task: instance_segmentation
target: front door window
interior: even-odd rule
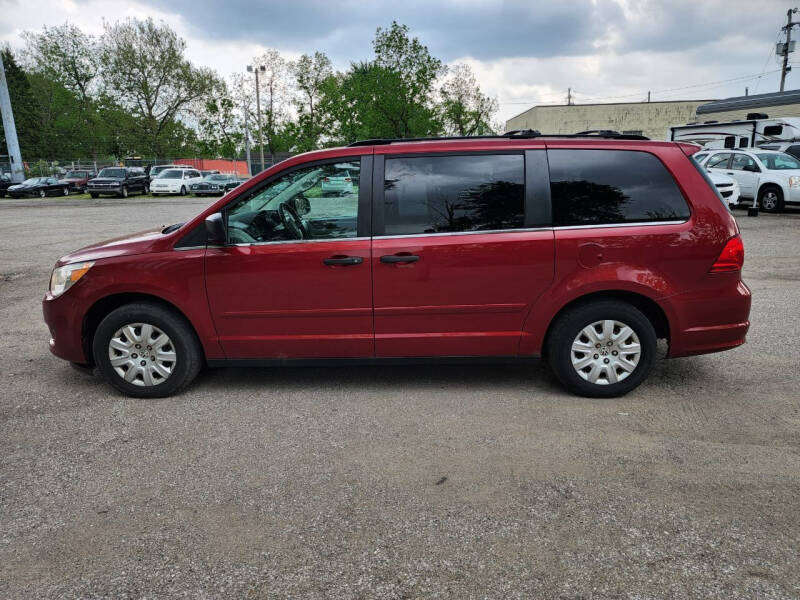
[[[355,238],[357,234],[357,224],[360,160],[356,158],[340,162],[322,164],[295,170],[275,180],[266,186],[247,195],[228,211],[227,216],[229,242],[235,244],[248,244],[270,242]]]

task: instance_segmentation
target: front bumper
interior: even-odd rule
[[[71,362],[84,364],[92,362],[92,357],[88,356],[83,344],[82,336],[83,328],[83,312],[70,295],[66,293],[54,298],[48,291],[42,302],[42,307],[44,320],[50,332],[49,349],[55,356]]]

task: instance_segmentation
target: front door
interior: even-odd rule
[[[549,224],[549,213],[536,215],[526,209],[525,169],[526,157],[522,152],[509,154],[432,155],[376,158],[373,259],[376,355],[382,357],[425,356],[517,356],[523,323],[535,299],[550,285],[553,277],[554,231],[537,225]],[[544,149],[527,154],[534,156],[547,183]],[[540,198],[540,208],[549,212],[549,196]]]
[[[734,153],[731,163],[729,171],[724,171],[727,175],[733,177],[740,186],[741,196],[748,198],[754,198],[758,187],[759,173],[760,169],[753,158],[743,153]]]
[[[371,175],[371,156],[352,156],[291,169],[240,196],[225,211],[229,242],[225,247],[207,249],[206,258],[206,281],[210,307],[220,342],[229,358],[298,358],[367,357],[374,356],[369,226],[369,190],[360,185],[362,171],[366,182]],[[331,192],[323,183],[346,172],[351,184]]]

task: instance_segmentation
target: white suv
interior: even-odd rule
[[[152,196],[157,196],[161,194],[173,194],[186,195],[191,185],[200,183],[203,179],[200,171],[192,168],[177,167],[175,168],[169,168],[159,173],[150,183],[150,191]]]
[[[694,155],[695,160],[711,173],[728,175],[736,180],[740,188],[740,199],[757,200],[758,204],[765,212],[778,212],[787,205],[800,204],[800,160],[784,152],[757,149],[755,150],[725,150],[703,151]]]

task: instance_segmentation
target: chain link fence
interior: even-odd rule
[[[88,171],[95,174],[105,167],[118,166],[139,167],[148,171],[151,166],[177,164],[189,166],[202,170],[214,170],[246,177],[254,175],[261,171],[260,156],[252,154],[249,166],[244,156],[235,159],[225,158],[210,159],[206,158],[175,157],[159,158],[132,157],[121,159],[110,157],[97,158],[83,157],[72,157],[61,159],[42,159],[24,160],[25,177],[62,177],[71,171]],[[264,156],[264,170],[292,156],[294,153],[277,153]],[[0,174],[10,174],[11,166],[6,157],[0,157]]]

